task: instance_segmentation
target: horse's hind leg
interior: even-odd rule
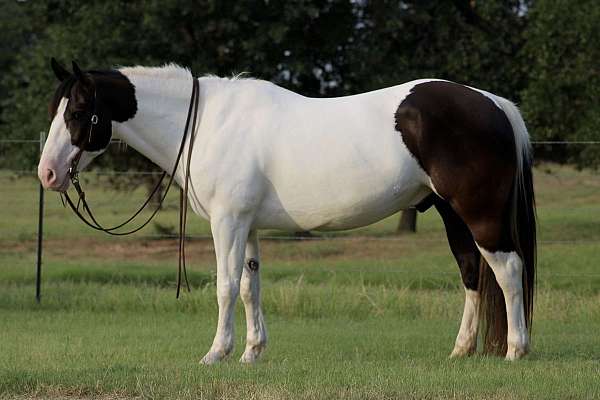
[[[529,334],[526,321],[525,310],[523,280],[523,262],[515,250],[504,251],[500,250],[488,251],[485,246],[478,242],[478,246],[483,256],[493,272],[496,280],[502,291],[504,299],[506,310],[507,333],[506,334],[506,360],[515,360],[520,358],[529,352]]]
[[[476,276],[471,283],[476,285],[478,297],[468,292],[463,323],[469,326],[469,302],[479,303],[480,299],[484,301],[483,307],[474,307],[474,318],[477,319],[476,308],[483,312],[486,319],[484,352],[505,354],[507,360],[515,360],[527,354],[529,349],[529,336],[525,315],[523,281],[523,261],[517,253],[507,230],[508,224],[505,215],[494,213],[472,215],[466,211],[460,217],[454,211],[455,207],[460,210],[460,200],[452,204],[452,208],[445,202],[436,205],[448,228],[447,220],[452,221],[452,227],[461,226],[458,231],[462,233],[462,250],[457,254],[452,242],[452,237],[460,238],[461,234],[448,233],[452,250],[459,263],[465,281],[463,265],[467,266],[466,271],[480,271],[474,274],[469,274],[469,278]],[[481,255],[489,267],[478,269]],[[466,239],[465,225],[472,236],[469,242]],[[471,244],[475,244],[480,256],[476,258]],[[502,208],[498,206],[490,208],[494,211]],[[461,323],[461,332],[457,341],[458,346],[463,327]],[[461,220],[463,227],[455,220]]]
[[[476,350],[477,344],[478,316],[480,296],[478,291],[479,267],[481,255],[467,226],[446,201],[437,198],[434,204],[442,218],[445,226],[448,240],[451,250],[458,264],[465,290],[465,304],[461,323],[454,347],[450,357],[461,357],[473,354]]]
[[[260,302],[260,259],[258,237],[256,231],[251,231],[246,245],[245,262],[241,280],[240,295],[244,304],[247,325],[246,346],[245,350],[239,362],[250,363],[255,362],[266,347],[267,339],[267,334]]]
[[[487,301],[485,309],[487,319],[485,351],[490,352],[505,354],[507,360],[515,360],[527,354],[529,350],[529,335],[525,311],[523,279],[523,261],[517,253],[507,228],[509,224],[506,217],[488,215],[472,219],[468,223],[481,254],[490,267],[481,269],[480,291]]]

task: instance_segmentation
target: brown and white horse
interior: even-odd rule
[[[241,362],[254,362],[265,348],[267,336],[260,300],[258,230],[265,228],[291,230],[341,230],[367,225],[413,205],[422,211],[434,205],[444,221],[450,246],[459,266],[466,293],[464,313],[452,356],[468,356],[476,350],[479,319],[485,321],[483,351],[516,359],[528,353],[533,306],[536,253],[536,226],[529,137],[518,109],[508,100],[481,90],[443,80],[425,79],[354,96],[321,99],[305,97],[261,80],[202,77],[198,80],[200,100],[194,146],[190,161],[190,205],[197,214],[210,220],[217,260],[218,325],[213,345],[201,362],[214,363],[228,356],[233,350],[233,309],[240,294],[246,310],[247,340]],[[53,60],[52,66],[60,83],[50,104],[52,124],[37,172],[45,188],[66,192],[69,185],[69,166],[82,150],[79,166],[83,168],[107,147],[113,135],[129,144],[168,172],[175,165],[194,79],[188,70],[173,65],[157,68],[135,67],[104,71],[82,71],[74,62],[72,73]],[[175,171],[175,180],[181,185],[185,175],[183,166]]]

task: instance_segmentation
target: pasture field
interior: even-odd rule
[[[263,303],[270,342],[262,360],[253,366],[237,363],[244,347],[245,327],[241,303],[237,311],[236,349],[231,359],[216,366],[202,366],[197,363],[209,348],[216,324],[215,268],[212,241],[192,238],[187,247],[193,291],[175,299],[177,241],[156,236],[173,230],[177,223],[176,191],[155,224],[131,238],[104,237],[79,223],[52,193],[47,198],[42,298],[41,305],[35,302],[35,237],[37,226],[37,184],[34,179],[0,171],[0,398],[98,398],[347,399],[531,399],[600,398],[600,175],[545,164],[536,170],[539,228],[538,291],[534,316],[532,355],[512,364],[498,358],[477,355],[466,359],[449,359],[461,318],[464,296],[457,268],[446,243],[441,221],[433,209],[419,216],[417,235],[393,236],[397,215],[364,229],[327,235],[328,239],[261,241]],[[144,197],[143,190],[120,194],[105,188],[89,173],[88,196],[103,220],[119,221]],[[188,229],[191,235],[208,235],[208,224],[191,214]],[[263,232],[268,236],[278,236],[278,232]]]

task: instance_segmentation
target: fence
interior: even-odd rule
[[[37,240],[36,265],[36,299],[39,303],[41,297],[41,282],[44,228],[44,208],[45,204],[44,191],[40,184],[39,188],[38,209]],[[261,239],[277,241],[334,241],[356,239],[356,236],[335,235],[303,236],[261,235]],[[162,174],[162,172],[154,171],[112,171],[97,171],[87,172],[86,175],[104,176],[135,175],[145,176]],[[532,141],[532,146],[563,146],[567,145],[588,146],[600,145],[600,141]],[[40,133],[40,139],[0,139],[0,145],[5,144],[36,145],[42,150],[45,139],[45,133]],[[540,240],[539,244],[595,244],[600,242],[596,240],[574,239],[576,240]],[[136,237],[147,239],[168,239],[177,238],[177,235],[168,233],[139,235]],[[397,241],[405,239],[397,237],[377,237],[361,236],[360,241]],[[18,175],[37,175],[36,171],[28,170],[7,170]],[[192,234],[185,237],[195,239],[212,239],[210,234]],[[420,238],[419,243],[439,243],[445,241],[438,239],[424,239]],[[119,144],[122,142],[113,140],[110,144]],[[98,206],[102,206],[113,201],[110,200],[104,204]]]

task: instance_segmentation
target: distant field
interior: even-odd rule
[[[207,239],[191,239],[188,246],[192,292],[175,300],[176,241],[156,236],[177,227],[175,195],[153,225],[133,238],[107,238],[82,226],[60,203],[56,195],[47,194],[42,304],[35,304],[35,238],[37,226],[37,184],[34,179],[0,171],[0,398],[162,398],[291,399],[486,398],[501,399],[600,398],[600,175],[546,164],[536,170],[539,225],[539,269],[532,355],[516,363],[480,356],[462,360],[448,360],[460,322],[464,299],[457,267],[450,254],[440,220],[433,210],[419,216],[417,235],[393,236],[397,215],[365,228],[333,235],[332,239],[300,241],[266,240],[262,242],[263,301],[270,341],[264,358],[253,367],[237,363],[244,346],[243,307],[238,308],[235,355],[218,366],[205,367],[198,364],[213,339],[216,316],[213,243]],[[85,188],[104,221],[118,221],[135,208],[145,192],[117,193],[97,184],[93,176]],[[191,216],[188,229],[192,235],[209,236],[208,223]],[[281,236],[280,232],[264,232],[268,236]]]

